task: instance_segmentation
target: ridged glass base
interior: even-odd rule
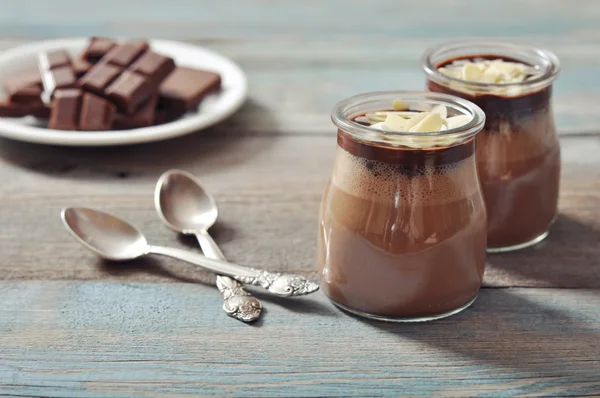
[[[471,301],[460,307],[444,313],[420,317],[394,317],[382,316],[368,313],[346,307],[330,299],[332,303],[341,309],[352,314],[362,317],[381,321],[402,323],[421,322],[431,321],[448,317],[459,313],[468,307],[476,300],[477,296],[475,296]]]

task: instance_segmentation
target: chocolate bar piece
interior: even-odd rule
[[[77,80],[73,70],[70,66],[64,66],[54,69],[50,70],[43,75],[44,89],[47,91],[52,92],[57,89],[70,88],[74,88]]]
[[[11,76],[5,80],[2,84],[5,90],[9,96],[24,88],[27,88],[36,86],[41,88],[41,76],[39,70],[30,71],[21,73]]]
[[[86,74],[80,79],[79,84],[85,89],[93,92],[103,97],[108,98],[115,103],[119,112],[125,114],[134,114],[151,96],[155,92],[162,81],[175,67],[173,60],[169,58],[149,51],[148,42],[140,40],[130,40],[123,44],[118,45],[111,50]]]
[[[50,117],[51,111],[51,107],[46,105],[42,103],[33,107],[29,113],[35,117],[43,119],[47,119]]]
[[[105,89],[122,73],[122,69],[116,66],[113,66],[103,61],[98,63],[94,66],[78,81],[78,85],[89,91],[93,92],[101,96],[105,96]]]
[[[41,97],[42,89],[38,86],[31,86],[22,88],[16,91],[9,96],[9,101],[14,103],[27,104],[29,105],[40,104],[42,103]]]
[[[8,102],[24,104],[41,104],[41,77],[39,71],[31,71],[12,76],[3,83],[4,88],[8,95]]]
[[[155,125],[159,125],[171,122],[183,116],[185,112],[167,109],[162,109],[159,107],[156,112],[154,123]]]
[[[151,51],[146,51],[118,78],[105,90],[106,94],[116,103],[118,108],[121,113],[132,114],[144,103],[148,100],[153,92],[157,91],[159,85],[175,67],[174,61],[171,58],[160,55]],[[127,58],[124,55],[120,61],[129,60],[134,53],[133,50],[136,46],[130,45]],[[144,42],[138,45],[137,49],[143,49],[148,44]]]
[[[110,130],[113,123],[116,109],[114,105],[108,101],[93,94],[89,93],[84,93],[81,107],[81,111],[79,125],[80,130]]]
[[[0,101],[0,117],[9,117],[14,118],[23,117],[29,115],[31,109],[28,105],[9,102],[7,101]]]
[[[60,51],[43,52],[38,55],[38,64],[41,71],[49,70],[70,65],[70,59],[68,54],[62,50],[58,50]]]
[[[182,67],[178,67],[161,83],[159,91],[159,107],[176,111],[184,112],[196,108],[204,96],[218,89],[221,84],[221,78],[219,74],[212,72]]]
[[[108,97],[114,101],[118,108],[123,113],[132,114],[137,110],[142,102],[148,99],[152,92],[156,90],[156,85],[151,84],[154,83],[144,76],[130,71],[124,71],[105,91]]]
[[[133,114],[129,115],[125,114],[118,114],[116,118],[114,126],[119,129],[127,129],[145,127],[152,126],[155,122],[157,97],[155,94]]]
[[[68,54],[64,51],[55,51],[53,52],[43,52],[38,55],[38,64],[42,79],[44,91],[50,95],[52,95],[56,89],[70,88],[75,87],[76,77],[70,62]]]
[[[58,89],[54,94],[51,107],[52,107],[49,123],[49,128],[53,129],[68,130],[77,130],[78,128],[82,96],[83,92],[79,89]]]
[[[156,81],[162,81],[176,68],[173,59],[156,53],[152,51],[147,51],[136,61],[131,65],[130,70],[137,73],[144,75],[150,79]]]
[[[22,117],[32,115],[35,117],[45,119],[49,118],[50,114],[50,107],[40,102],[36,104],[18,103],[13,102],[9,101],[0,101],[0,117]]]
[[[92,64],[82,59],[73,59],[72,62],[72,67],[76,77],[79,79],[80,78],[91,69],[92,65]]]
[[[127,67],[132,63],[143,53],[149,49],[149,46],[147,42],[138,40],[131,40],[115,47],[105,55],[105,57],[101,60],[123,68]]]
[[[90,63],[94,64],[98,62],[103,57],[113,48],[116,46],[116,42],[110,39],[106,38],[92,37],[89,44],[82,57],[82,59]]]
[[[149,44],[138,43],[134,41],[133,44],[129,42],[119,45],[114,46],[102,59],[78,80],[78,85],[101,96],[105,97],[109,96],[105,92],[106,88],[124,71],[124,67],[129,66],[128,62],[132,62]]]

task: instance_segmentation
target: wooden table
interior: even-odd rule
[[[241,111],[225,123],[207,131],[162,143],[105,149],[48,147],[0,139],[0,380],[0,395],[63,397],[127,397],[203,395],[274,396],[370,396],[407,394],[440,396],[583,395],[600,394],[600,50],[600,4],[594,0],[572,2],[444,0],[401,3],[397,1],[220,2],[171,0],[167,9],[159,2],[105,0],[102,4],[85,6],[73,0],[56,0],[32,9],[29,2],[3,2],[0,17],[1,48],[43,37],[100,34],[188,39],[232,57],[249,74],[250,98]],[[92,257],[66,234],[59,220],[60,208],[71,205],[96,207],[120,215],[143,229],[151,241],[196,250],[193,241],[179,238],[162,226],[153,209],[152,192],[159,174],[170,168],[181,168],[198,175],[218,200],[222,217],[213,234],[230,260],[270,269],[284,268],[315,278],[317,209],[332,163],[336,132],[328,118],[333,103],[355,93],[386,89],[423,89],[424,78],[419,69],[419,56],[426,47],[452,37],[499,36],[548,48],[558,54],[565,69],[555,86],[555,109],[564,155],[559,217],[550,239],[533,249],[490,257],[483,290],[473,307],[458,316],[427,324],[405,325],[362,321],[339,312],[321,295],[293,300],[275,300],[260,294],[266,308],[262,321],[250,327],[224,316],[212,276],[172,260],[152,259],[125,265],[106,264]]]

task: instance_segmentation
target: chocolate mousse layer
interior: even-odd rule
[[[338,145],[355,156],[369,160],[382,162],[396,165],[400,168],[411,169],[424,167],[425,165],[438,167],[445,166],[456,163],[467,158],[475,153],[475,139],[471,138],[459,144],[448,147],[437,147],[422,149],[418,149],[399,146],[387,146],[371,143],[367,144],[361,142],[342,130],[338,130]]]

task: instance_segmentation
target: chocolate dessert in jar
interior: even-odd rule
[[[452,315],[469,306],[475,299],[481,286],[486,257],[486,213],[475,164],[475,136],[484,127],[485,115],[477,106],[463,99],[443,94],[406,92],[371,92],[349,98],[337,104],[332,111],[332,120],[338,128],[336,153],[331,177],[322,200],[319,220],[318,259],[323,290],[333,303],[345,310],[362,316],[389,321],[425,321]]]
[[[531,47],[503,43],[463,41],[441,45],[427,50],[422,59],[422,66],[427,76],[427,87],[429,91],[457,95],[477,104],[487,115],[484,129],[477,139],[477,165],[488,216],[488,252],[504,252],[528,247],[542,241],[548,234],[557,214],[560,171],[560,149],[555,127],[551,103],[552,84],[559,72],[559,61],[555,55],[547,51]]]

